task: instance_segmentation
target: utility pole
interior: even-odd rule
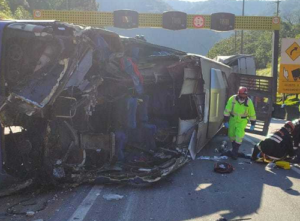
[[[280,10],[279,12],[279,6],[281,2],[282,1],[277,0],[275,3],[277,4],[276,16],[280,16],[279,15]]]
[[[234,55],[237,54],[237,32],[235,29],[235,40],[234,51]]]
[[[244,32],[242,29],[241,34],[241,46],[240,53],[243,54],[243,44],[244,36]],[[245,4],[245,0],[243,0],[242,15],[243,16],[244,16]]]
[[[274,84],[275,92],[274,94],[275,104],[277,100],[277,85],[278,71],[278,66],[279,48],[279,31],[275,31],[273,37],[273,42],[274,46],[273,50],[273,54],[272,56],[274,60],[273,60],[273,64],[272,69],[273,69],[272,73],[274,80]],[[279,8],[281,1],[279,0],[275,1],[275,2],[277,6],[276,12],[276,16],[279,16],[279,12],[280,12]],[[283,103],[284,103],[286,95],[285,94],[281,94],[283,95],[282,100],[283,98]],[[276,57],[276,52],[277,54],[277,59]],[[277,52],[275,51],[278,50]],[[275,61],[276,58],[277,60]]]

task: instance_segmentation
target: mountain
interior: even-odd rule
[[[108,12],[116,10],[125,9],[129,9],[137,11],[141,13],[143,12],[152,13],[158,13],[172,10],[172,7],[168,4],[162,0],[97,0],[100,6],[100,11],[106,11]]]
[[[228,12],[238,15],[242,14],[242,0],[212,0],[196,2],[192,2],[177,0],[96,0],[100,5],[100,11],[106,11],[110,12],[121,9],[129,9],[137,11],[141,13],[160,13],[172,10],[185,12],[189,14],[210,14],[218,12]],[[113,28],[108,28],[122,35],[133,37],[137,35],[144,35],[149,42],[169,47],[188,52],[206,55],[213,45],[225,38],[227,38],[234,33],[232,32],[214,32],[210,30],[183,30],[174,32],[169,30],[149,28],[139,29],[125,30]],[[276,12],[276,5],[274,1],[254,0],[245,0],[245,16],[273,16]],[[300,22],[300,13],[299,15],[300,7],[299,0],[287,0],[280,3],[280,12],[283,19],[292,22]]]
[[[224,38],[225,35],[208,30],[190,30],[172,31],[159,28],[143,28],[128,30],[106,27],[109,29],[121,35],[132,37],[134,37],[137,35],[144,35],[148,42],[174,48],[180,50],[192,53],[206,55],[211,47],[217,42]],[[110,0],[109,4],[106,0],[96,0],[100,5],[100,11],[111,12],[116,10],[125,9],[129,9],[137,11],[141,13],[161,13],[167,11],[174,10],[172,6],[166,2],[159,0]],[[228,33],[224,34],[228,37]]]
[[[242,0],[212,0],[196,2],[191,2],[179,0],[164,0],[164,2],[168,4],[175,10],[183,11],[190,14],[210,14],[220,12],[225,12],[232,13],[236,15],[242,15]],[[276,10],[277,6],[275,0],[245,0],[245,15],[252,16],[272,16],[276,14]],[[280,16],[284,19],[291,16],[291,14],[299,14],[300,7],[299,0],[282,0],[280,3]]]

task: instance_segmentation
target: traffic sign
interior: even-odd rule
[[[300,47],[298,43],[296,42],[294,42],[286,51],[287,55],[294,61],[300,56]]]
[[[193,19],[193,26],[196,28],[203,28],[205,25],[205,20],[204,16],[198,15],[199,16],[195,16]]]
[[[41,11],[37,10],[35,12],[34,10],[34,15],[36,18],[40,18],[42,15]]]
[[[130,28],[135,27],[137,23],[139,28],[158,28],[165,27],[169,30],[169,27],[174,28],[173,24],[175,23],[175,28],[184,29],[182,28],[194,29],[198,28],[211,29],[211,20],[213,16],[210,15],[184,14],[180,17],[175,16],[165,16],[161,14],[147,13],[138,13],[138,16],[122,15],[121,16],[117,15],[117,19],[120,19],[121,27]],[[85,25],[101,27],[109,27],[114,26],[114,12],[105,12],[83,11],[67,11],[59,10],[55,11],[51,10],[35,10],[33,14],[35,20],[55,20],[82,25]],[[228,28],[231,30],[233,28],[236,30],[264,30],[271,31],[280,30],[280,23],[278,17],[266,16],[235,16],[235,18],[231,15],[231,20],[225,17],[217,22],[223,26],[229,24]],[[202,16],[204,19],[204,27],[195,27],[194,20],[196,16]],[[134,25],[130,25],[131,21],[136,21]],[[163,17],[165,17],[165,25],[163,25]],[[197,21],[196,26],[199,25]],[[168,19],[171,17],[171,21]],[[136,20],[138,17],[138,23]],[[232,21],[233,17],[235,21]]]
[[[279,79],[279,93],[296,94],[300,94],[300,39],[283,39],[282,41],[281,56],[280,72]]]
[[[279,17],[276,17],[272,18],[272,23],[276,25],[279,24],[280,24],[280,18]]]
[[[114,11],[113,15],[114,17],[114,27],[120,28],[127,29],[137,28],[139,25],[139,16],[138,12],[130,10],[117,10],[119,11]]]
[[[281,64],[280,69],[279,82],[279,93],[296,94],[300,94],[300,65],[297,65]]]
[[[186,29],[187,27],[187,14],[183,12],[175,11],[169,11],[163,13],[162,22],[162,27],[166,29],[173,30],[179,30]]]
[[[281,54],[281,64],[299,64],[300,66],[300,39],[299,39],[285,38],[287,39],[282,39]]]
[[[211,28],[212,30],[223,31],[227,31],[234,30],[235,28],[235,15],[230,13],[215,13],[211,15]]]

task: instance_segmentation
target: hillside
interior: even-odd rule
[[[141,29],[125,30],[113,28],[108,28],[120,34],[125,36],[134,37],[137,35],[144,35],[147,40],[152,43],[174,48],[180,50],[188,52],[206,55],[211,47],[217,42],[224,38],[224,34],[225,33],[218,33],[208,30],[183,30],[174,32],[169,30],[157,29],[145,28]],[[124,9],[128,9],[135,10],[139,12],[150,13],[161,13],[165,11],[174,10],[170,5],[165,2],[161,0],[111,0],[109,4],[106,4],[107,0],[97,0],[100,5],[100,11],[106,11],[111,12],[115,10]],[[225,36],[230,36],[227,32]]]
[[[129,9],[134,10],[139,12],[156,13],[173,10],[172,9],[172,7],[168,4],[166,3],[162,0],[109,0],[109,4],[107,0],[97,0],[100,6],[100,10],[103,11],[108,11],[108,12],[121,9]]]
[[[187,13],[198,14],[209,14],[219,12],[227,12],[232,13],[238,15],[242,15],[242,1],[232,0],[213,0],[197,2],[191,2],[176,0],[163,0],[172,6],[176,10],[185,9]],[[246,0],[245,5],[245,15],[273,15],[276,9],[276,5],[272,2],[268,1],[250,0]]]
[[[168,4],[175,10],[184,11],[191,14],[209,14],[219,12],[227,12],[232,13],[238,15],[242,15],[242,0],[214,0],[195,2],[191,2],[179,0],[163,0]],[[273,16],[276,12],[276,5],[274,1],[260,0],[245,0],[245,15],[256,16]],[[299,0],[283,0],[280,4],[280,15],[283,19],[287,20],[291,20],[294,22],[299,23],[300,19],[299,13],[297,13],[300,9],[300,4]]]

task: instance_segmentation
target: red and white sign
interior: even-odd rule
[[[193,24],[195,28],[203,28],[205,24],[205,19],[204,17],[199,15],[200,16],[195,16],[193,19]]]
[[[38,10],[34,12],[34,16],[37,18],[40,18],[42,15],[41,11],[38,11]]]
[[[279,17],[275,17],[272,19],[272,23],[275,24],[279,24],[280,22],[280,18]]]

